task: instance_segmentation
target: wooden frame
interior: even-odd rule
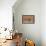
[[[35,22],[35,16],[33,15],[23,15],[22,18],[22,24],[34,24]]]

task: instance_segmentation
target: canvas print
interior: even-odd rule
[[[35,22],[35,16],[33,15],[23,15],[22,18],[22,24],[34,24]]]

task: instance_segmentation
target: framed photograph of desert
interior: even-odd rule
[[[23,15],[22,18],[22,24],[35,24],[35,15]]]

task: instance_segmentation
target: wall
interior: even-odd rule
[[[41,3],[41,36],[42,46],[46,46],[46,0],[42,0]]]
[[[0,0],[0,27],[4,27],[3,28],[5,27],[9,29],[10,30],[12,29],[12,14],[13,16],[12,11],[12,7],[16,1],[17,0]],[[1,28],[0,31],[1,33],[3,31],[3,32],[3,33],[0,34],[0,38],[5,38],[5,34],[6,36],[11,34],[9,32],[9,31],[6,32],[4,31],[3,30],[5,29],[2,30]]]
[[[0,0],[0,27],[6,27],[10,29],[12,29],[12,8],[13,4],[17,1],[15,0]]]
[[[33,33],[38,31],[38,32],[41,31],[41,41],[42,41],[42,46],[46,46],[46,36],[45,36],[46,35],[46,0],[41,0],[41,4],[43,5],[41,6],[42,7],[42,14],[41,17],[39,18],[37,15],[36,18],[39,20],[40,19],[41,20],[40,23],[39,23],[40,25],[36,27],[39,27],[40,28],[40,25],[41,25],[41,30],[39,29],[39,31],[38,31],[38,29],[35,27],[35,28],[33,28],[33,26],[31,24],[30,25],[28,24],[28,25],[27,24],[25,25],[24,23],[23,25],[21,24],[21,20],[18,20],[18,23],[15,23],[19,25],[16,25],[16,28],[21,32],[24,32],[25,37],[27,35],[25,33],[27,33],[28,32],[28,34],[30,34],[30,32]],[[14,8],[15,11],[14,12],[16,13],[18,10],[17,10],[19,8],[15,9],[17,6],[19,7],[18,5],[16,5],[15,1],[16,2],[16,0],[0,0],[0,26],[3,26],[4,27],[12,28],[12,7],[14,5],[14,2],[16,6]],[[25,10],[25,13],[23,9],[23,12],[21,12],[21,14],[20,14],[20,12],[19,12],[20,19],[22,19],[22,17],[20,15],[22,15],[25,14],[26,10]],[[37,31],[32,31],[33,29],[37,29]],[[36,35],[35,36],[33,34],[34,38],[36,37]],[[32,12],[29,12],[27,14],[30,13],[31,14]],[[34,0],[32,2],[36,2]],[[24,5],[26,5],[24,1]],[[32,35],[31,35],[31,39],[32,39]],[[19,1],[17,2],[20,5],[18,2],[21,2]],[[31,31],[29,31],[29,29],[31,30]],[[32,10],[30,9],[29,11]],[[18,16],[17,17],[19,19]],[[25,29],[24,27],[26,27]],[[18,28],[20,28],[19,30]],[[39,4],[38,2],[36,1]],[[25,8],[26,6],[24,8],[27,9]],[[34,12],[37,13],[37,12]],[[17,14],[14,14],[17,15]],[[37,25],[37,24],[34,24]],[[31,29],[30,29],[31,26]],[[45,18],[43,19],[43,18]],[[37,22],[38,23],[38,21]],[[20,26],[18,27],[18,26]],[[29,29],[28,28],[29,27]],[[27,30],[28,29],[28,31]],[[33,5],[34,6],[34,5]],[[21,7],[22,7],[22,6]],[[30,8],[30,7],[29,8]],[[39,7],[38,8],[39,8]],[[21,11],[22,11],[22,10]],[[40,16],[40,15],[39,16]],[[39,18],[39,19],[38,18]],[[41,18],[41,19],[40,18]],[[16,20],[17,21],[17,20]],[[40,23],[41,23],[41,24]],[[33,29],[32,28],[33,28]],[[28,31],[29,31],[29,32]],[[35,40],[36,40],[36,39]]]
[[[13,14],[14,14],[14,20],[16,21],[14,23],[15,24],[15,29],[17,29],[18,30],[18,32],[22,32],[23,33],[23,36],[25,38],[31,39],[34,40],[36,44],[36,46],[41,46],[41,34],[40,34],[41,32],[40,16],[41,14],[40,14],[41,13],[41,1],[40,0],[22,0],[22,2],[18,4],[16,3],[17,4],[17,8],[16,5],[13,6]],[[22,24],[22,15],[35,15],[35,24]],[[21,1],[21,0],[20,0]]]

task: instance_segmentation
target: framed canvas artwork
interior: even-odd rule
[[[34,24],[35,22],[35,16],[33,15],[23,15],[22,18],[22,24]]]

